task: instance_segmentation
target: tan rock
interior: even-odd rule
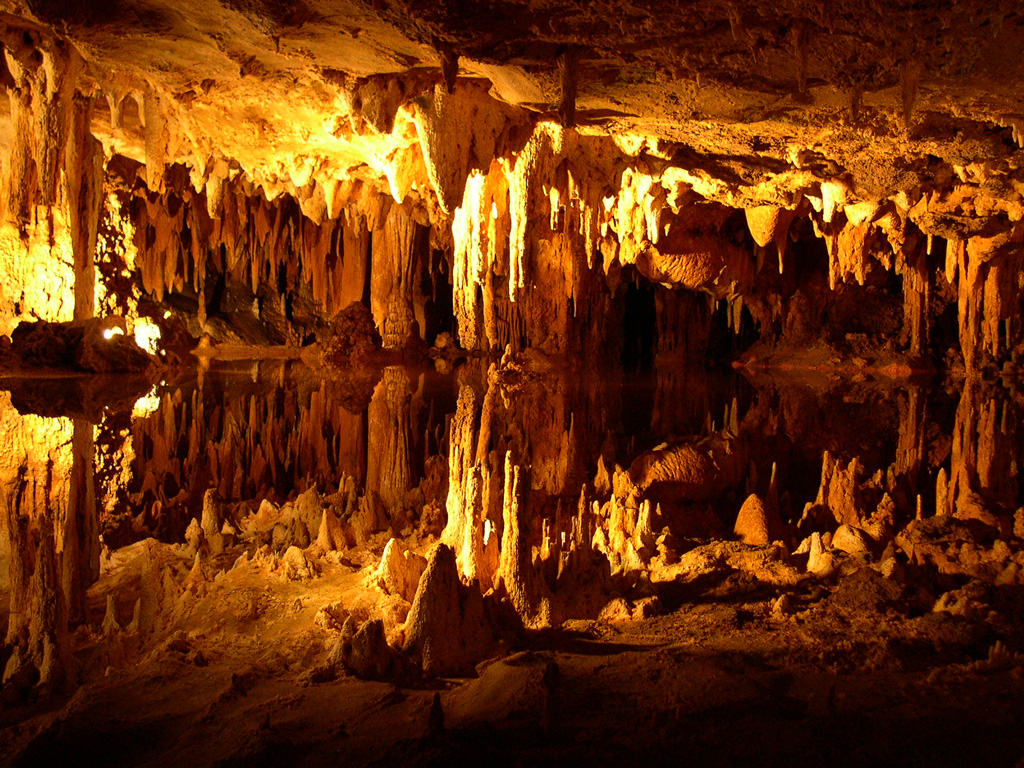
[[[438,544],[430,554],[425,572],[420,580],[406,625],[404,652],[420,664],[425,673],[436,675],[469,673],[494,645],[494,634],[485,617],[483,602],[477,586],[464,587],[459,580],[454,551],[446,545]]]
[[[391,538],[385,548],[378,568],[371,578],[372,583],[386,594],[399,596],[410,604],[414,599],[419,582],[427,563],[425,558],[408,550],[396,539]]]
[[[849,554],[869,553],[874,545],[873,540],[862,530],[849,525],[845,524],[840,526],[833,535],[831,544],[832,548]]]
[[[757,494],[751,494],[744,502],[739,512],[734,528],[734,533],[743,543],[759,546],[763,546],[784,538],[784,526],[776,510],[772,510]]]
[[[391,672],[394,665],[393,654],[386,640],[384,624],[379,618],[364,623],[351,639],[342,646],[342,662],[346,670],[355,676],[366,679],[385,679]]]

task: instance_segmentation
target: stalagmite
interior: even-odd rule
[[[785,538],[785,530],[777,511],[773,510],[765,501],[755,494],[751,494],[744,502],[740,509],[734,528],[735,535],[742,541],[747,544],[763,546]]]
[[[405,549],[397,539],[392,538],[385,547],[378,568],[373,577],[374,583],[385,593],[398,596],[411,603],[414,599],[420,579],[427,565],[426,559]]]
[[[473,668],[495,641],[484,612],[484,606],[478,585],[463,586],[459,580],[454,551],[444,544],[438,544],[429,555],[425,571],[419,581],[407,622],[404,652],[418,662],[425,673],[438,676],[464,673]]]

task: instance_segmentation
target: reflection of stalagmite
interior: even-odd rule
[[[502,474],[489,453],[490,431],[490,412],[493,408],[493,394],[489,390],[479,415],[476,407],[478,396],[471,386],[463,386],[460,392],[456,414],[452,421],[449,443],[449,483],[446,504],[448,521],[440,539],[455,549],[460,573],[467,580],[478,579],[484,589],[489,589],[498,566],[498,552],[502,529],[501,504]]]
[[[950,469],[947,485],[939,489],[937,503],[945,502],[945,507],[937,509],[937,514],[948,514],[963,518],[977,518],[991,525],[999,526],[998,514],[1015,508],[1019,485],[1014,468],[1016,451],[1019,441],[1008,413],[1007,405],[990,396],[981,382],[969,380],[961,395],[954,427]]]
[[[528,490],[522,486],[525,479],[521,468],[513,464],[510,452],[505,459],[505,482],[503,502],[504,526],[502,538],[498,581],[525,625],[539,627],[550,626],[552,622],[549,590],[537,576],[531,565],[530,547],[527,536],[528,526],[523,501]]]
[[[4,482],[2,502],[5,516],[3,528],[8,539],[9,565],[9,617],[5,643],[12,646],[21,645],[27,642],[31,606],[30,587],[34,558],[29,539],[29,520],[27,515],[19,513],[18,498],[20,494],[21,478],[16,475],[11,479]]]
[[[900,423],[895,468],[897,476],[905,478],[909,490],[916,491],[925,456],[926,400],[918,386],[910,386],[905,396],[901,392],[899,401],[900,411]]]
[[[61,584],[59,557],[57,553],[52,522],[48,514],[42,514],[38,523],[40,540],[36,554],[35,572],[33,576],[31,617],[29,628],[29,646],[40,672],[40,683],[58,687],[64,684],[67,673],[67,656],[69,651],[67,642],[68,614],[67,604]]]

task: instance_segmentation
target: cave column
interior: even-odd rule
[[[393,349],[403,347],[414,329],[415,319],[413,307],[413,276],[414,252],[418,239],[417,225],[406,205],[392,205],[382,227],[373,233],[372,248],[371,310],[385,347]]]
[[[401,367],[388,367],[377,386],[368,409],[368,432],[366,490],[376,492],[387,508],[392,519],[403,510],[405,496],[412,486],[411,441],[411,395],[408,376]]]
[[[92,111],[91,98],[76,94],[73,101],[71,130],[66,149],[66,183],[74,261],[74,319],[79,320],[92,318],[95,313],[95,254],[103,197],[104,158],[101,143],[93,137],[89,129]]]
[[[914,355],[920,355],[926,351],[929,340],[928,308],[930,297],[930,289],[927,266],[928,258],[923,250],[917,249],[916,253],[911,254],[907,259],[908,263],[903,273],[904,311],[905,321],[910,331],[910,352]]]

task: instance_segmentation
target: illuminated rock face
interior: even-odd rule
[[[453,16],[447,11],[394,15],[389,7],[354,4],[281,16],[268,7],[208,9],[170,0],[146,8],[153,20],[183,13],[198,24],[187,44],[139,18],[130,2],[112,11],[92,2],[60,14],[61,4],[25,7],[14,0],[5,5],[4,48],[10,105],[4,166],[5,256],[0,318],[8,331],[22,318],[65,320],[114,311],[133,323],[146,312],[168,333],[180,321],[193,341],[207,334],[214,343],[303,345],[353,300],[368,303],[386,348],[402,348],[451,331],[468,350],[539,349],[598,360],[619,342],[624,286],[637,279],[670,289],[657,303],[656,322],[673,336],[681,291],[701,293],[721,303],[734,333],[792,345],[831,333],[822,326],[845,295],[882,294],[897,321],[872,329],[913,357],[958,349],[968,370],[1011,362],[1022,340],[1017,315],[1022,206],[1016,187],[1019,128],[1012,63],[999,55],[1022,36],[1016,22],[987,25],[968,5],[949,15],[922,9],[891,11],[855,3],[824,18],[736,5],[727,11],[701,3],[659,15],[657,41],[639,20],[628,48],[644,57],[622,57],[608,27],[565,19],[552,26],[504,16],[500,6]],[[701,356],[710,342],[695,328],[681,345]],[[964,60],[968,49],[981,61],[999,62],[1000,80]],[[824,260],[828,291],[806,273]],[[933,40],[926,50],[896,44],[908,37]],[[663,47],[668,35],[687,48],[683,58]],[[153,307],[173,299],[172,318]],[[956,329],[945,317],[956,303]]]

